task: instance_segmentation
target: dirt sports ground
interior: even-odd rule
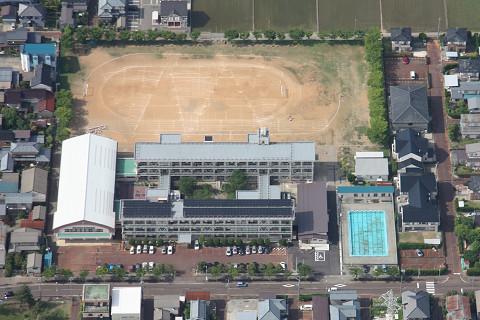
[[[368,124],[368,105],[365,87],[365,65],[363,61],[363,48],[359,46],[316,44],[311,46],[264,46],[232,47],[228,45],[201,47],[183,47],[179,46],[155,47],[97,48],[91,54],[80,58],[81,69],[72,86],[78,105],[81,109],[75,122],[79,133],[93,127],[106,126],[102,134],[118,141],[120,152],[132,152],[134,143],[140,141],[159,141],[159,133],[182,133],[185,141],[202,141],[205,135],[214,135],[214,141],[246,141],[246,133],[253,132],[260,127],[269,127],[274,141],[292,141],[312,140],[321,144],[348,145],[365,143],[366,139],[363,135]]]

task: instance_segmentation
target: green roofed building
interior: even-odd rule
[[[110,284],[84,284],[83,288],[83,292],[82,315],[83,318],[104,318],[108,319],[110,316]]]

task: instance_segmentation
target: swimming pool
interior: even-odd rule
[[[386,215],[384,211],[376,211],[363,210],[359,211],[348,211],[348,217],[349,247],[351,256],[387,256],[388,254],[387,232],[386,223]]]

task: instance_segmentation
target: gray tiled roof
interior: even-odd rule
[[[425,85],[401,85],[399,86],[390,86],[390,118],[393,124],[420,123],[428,124],[431,118],[429,114],[427,92]]]
[[[298,234],[299,238],[316,237],[320,235],[328,233],[329,216],[327,206],[327,191],[325,182],[315,182],[317,183],[300,184],[297,186],[296,221],[298,228]]]
[[[422,137],[420,133],[412,129],[408,128],[409,129],[403,129],[398,131],[395,136],[395,144],[396,152],[399,158],[401,158],[409,154],[413,154],[417,155],[421,157],[428,152],[428,140]]]
[[[428,293],[424,291],[415,292],[411,291],[403,291],[402,294],[402,303],[404,319],[430,319],[430,299]]]
[[[408,193],[408,205],[402,206],[402,220],[405,222],[439,222],[440,218],[438,209],[434,194],[437,192],[437,184],[436,179],[433,173],[426,173],[422,175],[412,175],[404,174],[400,175],[400,191],[403,193]]]
[[[35,155],[39,153],[41,148],[40,147],[37,143],[33,142],[17,142],[11,144],[11,148],[10,150],[14,155],[17,154],[33,154]]]
[[[34,75],[30,82],[30,86],[33,88],[38,85],[42,84],[47,86],[53,88],[55,83],[55,72],[54,68],[48,65],[46,65],[42,63],[35,67],[34,71]]]
[[[402,28],[392,28],[391,31],[391,41],[410,41],[412,40],[411,29],[410,27],[406,27]]]
[[[28,192],[34,192],[46,195],[47,193],[48,171],[43,169],[34,167],[35,168],[30,168],[22,171],[21,188],[21,192],[27,193]]]
[[[13,69],[8,67],[1,67],[0,70],[0,82],[12,82],[13,73]]]
[[[467,29],[465,28],[449,28],[447,31],[445,38],[447,42],[465,42],[468,40],[468,36]]]
[[[480,58],[477,58],[473,59],[461,59],[459,60],[458,71],[460,73],[479,73],[480,71]]]
[[[176,15],[184,17],[188,15],[188,2],[186,1],[172,0],[173,1],[165,0],[160,2],[160,15],[163,16]]]
[[[38,4],[27,4],[29,5],[20,4],[18,12],[18,16],[21,17],[41,17],[45,16],[46,12],[44,6],[41,4],[36,3]]]
[[[365,176],[388,176],[389,172],[388,163],[388,158],[355,158],[355,174],[360,177]]]

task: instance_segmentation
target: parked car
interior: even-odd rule
[[[251,253],[251,249],[249,245],[247,245],[245,251],[246,255],[250,255]]]
[[[155,247],[152,245],[150,245],[149,250],[148,254],[149,253],[150,254],[154,254],[155,250]]]
[[[233,246],[232,253],[233,255],[237,255],[238,253],[238,248],[235,246]]]
[[[194,246],[194,250],[199,250],[200,248],[199,240],[195,240]]]
[[[148,245],[144,245],[143,248],[143,253],[146,254],[148,253]]]
[[[264,252],[264,248],[262,246],[258,246],[258,252],[259,254],[263,254]]]
[[[130,265],[128,268],[128,272],[133,272],[137,269],[135,269],[135,265]]]
[[[171,245],[169,245],[167,249],[167,254],[169,255],[173,254],[173,246]]]
[[[136,264],[135,265],[135,270],[137,270],[141,269],[141,265],[142,264],[138,263]]]
[[[14,296],[14,292],[12,291],[5,291],[4,295],[4,299],[6,299],[6,300],[11,297]]]
[[[287,267],[286,263],[282,261],[282,262],[279,263],[283,270],[286,270],[287,268]]]
[[[137,245],[136,252],[137,254],[141,254],[142,252],[142,246],[141,245]]]
[[[129,251],[131,255],[135,254],[135,247],[134,246],[130,247],[130,250]]]
[[[424,256],[424,252],[420,249],[416,249],[416,253],[418,257],[423,257]]]
[[[411,80],[415,80],[416,78],[416,72],[414,71],[410,71],[410,78]]]
[[[162,246],[161,253],[163,254],[167,254],[167,247],[166,246]]]
[[[142,265],[142,269],[147,269],[148,267],[148,262],[143,262]]]
[[[404,56],[402,59],[402,63],[405,64],[409,64],[410,60],[408,56]]]
[[[237,282],[236,287],[240,288],[243,287],[248,287],[248,283],[247,282],[239,281],[241,282]]]
[[[313,309],[312,304],[304,304],[306,305],[301,305],[300,308],[301,311],[311,311]]]
[[[252,246],[251,252],[253,253],[251,254],[256,254],[257,253],[257,249],[256,246]]]
[[[230,247],[227,247],[226,250],[226,256],[231,256],[232,255],[232,251]]]
[[[153,269],[155,265],[156,264],[152,261],[148,263],[149,269]]]

